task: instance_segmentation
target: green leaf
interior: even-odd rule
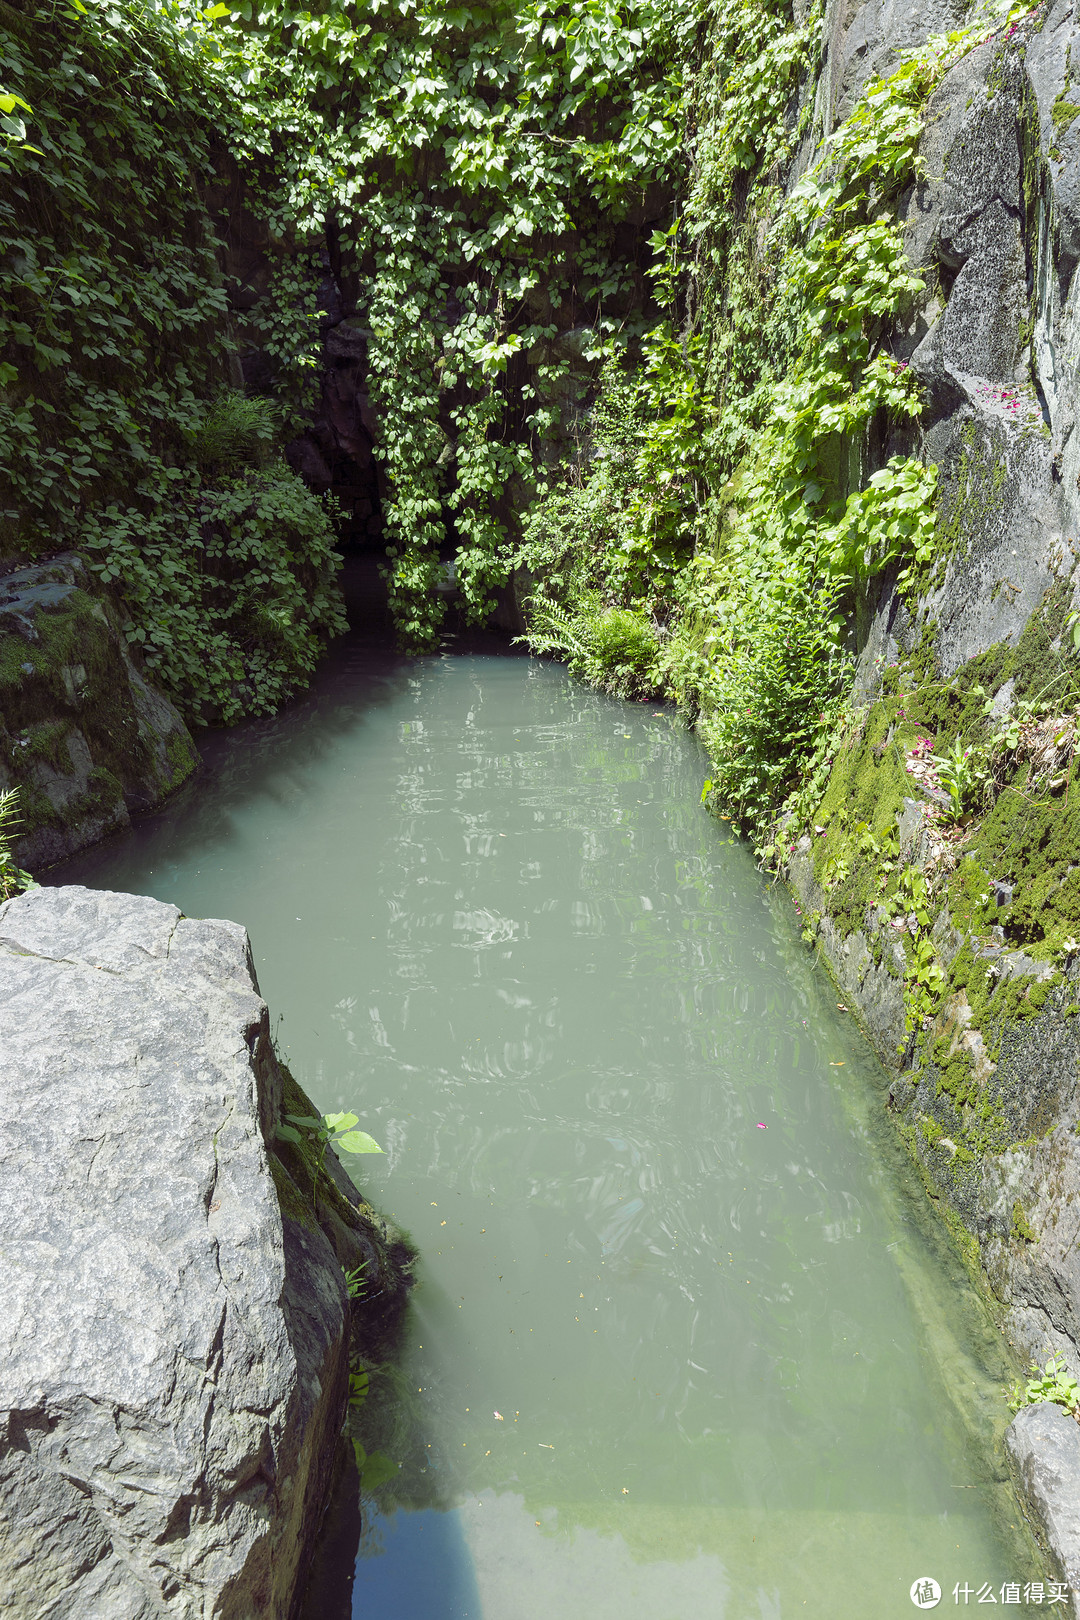
[[[302,1138],[299,1132],[291,1125],[278,1123],[275,1134],[277,1139],[296,1144],[301,1143]]]
[[[352,1113],[337,1112],[325,1114],[321,1122],[332,1132],[349,1129],[358,1123],[358,1116]]]
[[[353,1154],[376,1153],[385,1152],[374,1140],[370,1135],[361,1131],[349,1131],[348,1133],[335,1139],[334,1146]]]

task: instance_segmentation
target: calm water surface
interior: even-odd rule
[[[358,1162],[364,1191],[410,1231],[424,1256],[398,1379],[401,1478],[366,1511],[355,1575],[337,1610],[367,1620],[741,1620],[908,1616],[915,1577],[936,1576],[954,1613],[953,1586],[1036,1577],[1000,1467],[1002,1347],[931,1227],[882,1113],[882,1078],[800,943],[791,905],[698,805],[703,757],[667,712],[609,701],[575,686],[561,669],[494,652],[406,661],[352,639],[330,659],[312,696],[277,718],[210,739],[201,783],[133,833],[51,876],[153,894],[192,915],[227,916],[246,924],[283,1051],[321,1109],[353,1108],[388,1152]]]

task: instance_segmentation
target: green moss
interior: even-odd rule
[[[1014,1238],[1032,1245],[1038,1241],[1037,1235],[1027,1219],[1025,1212],[1019,1199],[1014,1202],[1012,1213],[1011,1233]]]
[[[197,749],[186,734],[179,732],[173,732],[166,741],[166,755],[172,772],[170,787],[177,786],[199,768],[201,762]]]
[[[963,932],[990,938],[990,930],[997,920],[997,904],[989,877],[980,862],[969,854],[962,858],[949,881],[948,898],[950,913],[956,926]],[[974,970],[975,964],[970,947],[965,945],[961,953],[963,961],[960,967],[954,962],[954,983],[966,985],[968,979],[957,979],[955,975],[969,967]]]
[[[984,531],[990,519],[1003,509],[1007,471],[1003,441],[997,431],[987,427],[979,428],[974,421],[969,421],[962,430],[960,462],[954,477],[946,479],[939,495],[938,516],[939,549],[936,570],[940,573],[945,561],[967,543],[973,535]]]
[[[106,768],[100,766],[94,768],[89,774],[86,792],[70,807],[69,814],[70,819],[106,817],[123,801],[123,786],[114,774]]]
[[[948,1041],[939,1041],[933,1051],[938,1070],[937,1094],[949,1096],[957,1108],[974,1105],[979,1099],[979,1088],[975,1076],[975,1064],[970,1052],[963,1049],[950,1053]]]
[[[919,1129],[926,1144],[933,1149],[936,1149],[945,1133],[940,1124],[932,1116],[924,1115],[919,1119]]]
[[[1073,783],[1064,797],[1049,794],[1034,799],[1025,780],[1008,784],[971,839],[971,859],[985,871],[1014,885],[1012,903],[997,910],[982,908],[977,918],[985,927],[992,918],[1002,925],[1008,943],[1022,947],[1038,960],[1058,958],[1068,937],[1080,937],[1080,786]]]
[[[812,860],[817,881],[830,884],[830,913],[847,933],[864,926],[867,907],[881,897],[880,879],[883,861],[896,854],[895,824],[905,796],[910,791],[898,740],[897,697],[875,703],[863,723],[841,747],[834,762],[825,795],[814,819],[814,826],[825,828],[825,836],[813,834]]]
[[[54,582],[67,587],[57,601],[33,608],[32,638],[12,612],[0,619],[0,752],[13,785],[20,789],[22,816],[21,837],[42,829],[110,815],[128,790],[151,796],[181,782],[198,762],[188,738],[174,733],[168,740],[169,770],[141,734],[122,648],[122,627],[110,619],[106,605],[85,591],[69,584],[70,566]],[[33,777],[42,763],[63,777],[75,770],[68,742],[76,728],[82,734],[95,767],[84,795],[57,811]]]
[[[282,1213],[313,1233],[319,1229],[315,1217],[310,1197],[304,1194],[277,1153],[269,1153],[268,1161]]]
[[[939,1211],[968,1273],[981,1293],[985,1291],[986,1279],[982,1269],[977,1239],[965,1225],[957,1211],[943,1202],[939,1207]]]
[[[43,652],[19,635],[0,637],[0,691],[17,689],[42,667],[44,660]]]
[[[1063,711],[1080,702],[1080,667],[1056,648],[1068,609],[1067,588],[1059,583],[1048,591],[1038,611],[1030,617],[1015,648],[1001,642],[961,668],[949,682],[936,680],[930,632],[899,668],[886,672],[882,694],[857,731],[840,750],[815,821],[827,834],[814,839],[813,862],[818,881],[847,869],[849,876],[830,891],[830,911],[845,932],[863,926],[867,904],[882,895],[882,863],[867,835],[882,849],[905,798],[919,795],[905,769],[906,755],[919,736],[930,736],[934,752],[945,753],[954,745],[989,746],[993,727],[985,712],[989,697],[1012,678],[1016,700],[1050,701]],[[1008,942],[1043,960],[1058,957],[1067,938],[1080,938],[1080,785],[1069,780],[1064,794],[1030,794],[1026,766],[1018,768],[990,811],[977,822],[948,885],[948,907],[958,927],[990,944],[994,925],[1002,925]],[[998,908],[990,879],[1013,881],[1015,897],[1009,906]],[[1038,1010],[1039,995],[1018,1010],[1023,1017]]]
[[[1066,661],[1053,643],[1061,636],[1069,609],[1070,587],[1066,581],[1059,581],[1047,591],[1038,609],[1028,619],[1015,650],[1008,673],[1015,678],[1015,696],[1036,703],[1052,692],[1055,702],[1067,703],[1080,699],[1080,667],[1075,660]]]
[[[19,782],[19,795],[20,832],[62,825],[60,815],[46,795],[32,783]]]
[[[1076,118],[1080,116],[1080,105],[1069,101],[1064,88],[1053,101],[1051,112],[1051,117],[1055,134],[1059,138],[1067,131]]]
[[[1042,124],[1038,101],[1030,81],[1025,75],[1021,80],[1018,124],[1021,141],[1021,166],[1022,232],[1030,265],[1038,262],[1039,234],[1043,209],[1049,209],[1052,187],[1048,162],[1042,150],[1041,132]],[[1052,109],[1055,133],[1060,135],[1067,102],[1059,95]]]

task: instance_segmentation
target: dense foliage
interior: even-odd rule
[[[908,367],[889,351],[898,319],[925,289],[905,261],[896,203],[918,174],[923,109],[940,76],[989,31],[989,19],[912,52],[889,78],[868,83],[849,119],[822,142],[812,126],[812,89],[822,18],[815,7],[798,22],[789,7],[752,0],[713,0],[705,25],[707,48],[688,97],[694,168],[681,219],[654,240],[656,293],[666,315],[643,344],[647,359],[634,386],[622,379],[617,390],[634,397],[636,437],[613,460],[604,411],[599,412],[591,462],[580,458],[531,522],[518,561],[534,575],[531,640],[538,650],[561,649],[584,674],[626,694],[642,684],[669,691],[698,724],[713,760],[710,801],[739,818],[771,854],[771,828],[785,810],[804,820],[821,794],[844,701],[853,610],[867,580],[892,564],[903,581],[934,554],[936,469],[915,455],[922,398]],[[639,636],[635,681],[622,664],[598,675],[595,627],[618,609],[651,620],[654,646]],[[797,184],[784,184],[798,144],[816,145],[816,156]]]
[[[0,555],[16,559],[76,546],[124,598],[146,665],[193,718],[229,720],[275,706],[307,679],[324,639],[343,625],[333,574],[329,514],[285,465],[273,457],[274,413],[231,392],[235,369],[216,242],[201,192],[212,175],[211,138],[228,115],[216,87],[210,20],[184,20],[131,5],[70,4],[0,5],[0,109],[5,145],[0,151],[0,462],[5,474]]]
[[[936,470],[917,458],[918,388],[889,345],[897,318],[923,289],[905,262],[896,206],[918,170],[923,107],[941,73],[987,31],[987,20],[911,54],[888,79],[871,81],[848,120],[823,142],[811,116],[822,17],[777,0],[490,0],[447,7],[432,0],[352,0],[194,7],[185,0],[41,0],[20,13],[1,3],[6,181],[0,271],[5,327],[0,373],[0,450],[13,472],[8,551],[77,542],[125,598],[148,663],[196,715],[226,718],[273,704],[307,675],[322,637],[341,623],[331,579],[329,515],[272,453],[281,434],[304,419],[317,375],[328,271],[345,315],[364,330],[385,475],[391,606],[407,646],[432,646],[447,600],[436,586],[451,554],[466,617],[481,621],[513,569],[532,582],[529,635],[536,650],[562,653],[583,677],[625,696],[668,690],[700,724],[714,761],[712,794],[756,830],[821,780],[844,690],[846,623],[863,582],[889,564],[907,571],[931,553]],[[207,196],[233,184],[265,229],[266,288],[241,317],[229,317]],[[237,343],[268,361],[273,408],[235,393]],[[798,147],[815,154],[792,187]]]
[[[466,615],[484,619],[507,572],[514,513],[527,498],[588,378],[588,361],[610,343],[631,344],[643,328],[644,220],[668,205],[678,179],[686,33],[694,17],[668,0],[498,0],[448,6],[437,0],[363,0],[312,10],[244,2],[221,37],[222,71],[235,81],[244,157],[265,167],[261,206],[278,221],[277,234],[314,242],[329,223],[340,284],[369,334],[370,393],[380,422],[380,454],[391,485],[387,510],[392,608],[403,640],[417,649],[432,644],[445,603],[435,591],[441,555],[457,550],[457,574]],[[282,252],[280,302],[295,313],[271,334],[280,368],[300,397],[317,355],[317,269],[301,253]]]

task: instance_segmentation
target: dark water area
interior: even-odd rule
[[[933,1575],[953,1609],[952,1586],[1039,1578],[1002,1465],[1006,1361],[1001,1341],[938,1228],[884,1112],[884,1077],[800,939],[793,905],[699,804],[705,757],[665,707],[609,701],[491,637],[406,660],[358,615],[354,632],[329,655],[312,693],[275,717],[205,738],[203,777],[133,831],[48,877],[152,894],[195,916],[229,916],[247,926],[282,1053],[321,1109],[353,1109],[387,1154],[352,1162],[367,1196],[409,1230],[423,1257],[399,1365],[374,1377],[396,1410],[397,1476],[359,1502],[335,1504],[310,1612],[335,1620],[739,1620],[910,1615],[914,1580]]]

